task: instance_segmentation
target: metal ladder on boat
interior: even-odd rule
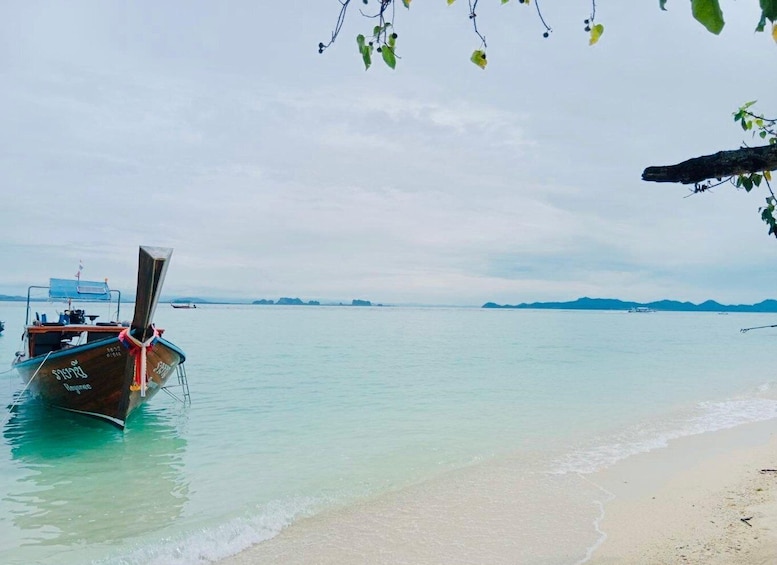
[[[176,366],[176,372],[178,381],[178,385],[172,385],[177,388],[180,387],[182,399],[169,390],[169,386],[164,387],[162,390],[185,405],[191,405],[189,386],[184,362]]]

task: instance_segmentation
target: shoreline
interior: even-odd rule
[[[716,565],[754,565],[777,562],[777,473],[761,469],[777,469],[777,419],[672,440],[667,447],[632,456],[596,473],[576,476],[584,493],[596,516],[585,524],[554,525],[550,533],[558,542],[558,554],[551,561],[543,554],[542,563],[601,565],[628,563],[700,563]],[[224,565],[315,563],[321,564],[410,563],[417,565],[437,563],[533,563],[540,557],[514,535],[536,524],[520,514],[521,496],[536,486],[531,480],[509,475],[509,461],[467,469],[445,480],[447,495],[424,483],[351,506],[301,519],[273,538],[217,562]],[[567,509],[545,499],[547,516],[558,517]],[[571,538],[588,540],[574,552],[563,546]],[[538,523],[545,517],[534,516]]]
[[[637,455],[593,475],[591,479],[614,495],[612,501],[606,505],[601,527],[606,537],[586,564],[591,565],[607,565],[619,563],[687,563],[756,565],[777,562],[777,472],[761,470],[777,469],[777,422],[771,420],[674,440],[664,449]]]

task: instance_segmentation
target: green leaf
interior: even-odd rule
[[[470,60],[482,69],[485,69],[487,65],[487,61],[486,54],[484,50],[476,49],[472,54]]]
[[[597,43],[604,31],[604,26],[601,24],[597,24],[591,28],[589,42],[589,46]]]
[[[382,57],[384,61],[390,68],[395,69],[396,63],[396,59],[395,55],[393,51],[388,45],[384,44],[381,50]]]
[[[447,0],[447,3],[449,6],[453,4],[455,0]]]
[[[365,65],[365,70],[367,70],[371,65],[371,51],[368,47],[366,49],[362,51],[362,55],[363,61]]]
[[[751,178],[753,182],[756,187],[760,186],[762,179],[762,175],[755,173],[751,175]]]
[[[665,5],[667,0],[659,0],[660,9],[664,11],[666,11]]]
[[[752,190],[753,186],[753,182],[751,178],[749,177],[742,177],[742,185],[748,193]]]
[[[718,0],[692,0],[692,9],[693,17],[703,25],[707,30],[716,35],[721,32],[725,24]]]
[[[762,220],[770,226],[769,234],[771,235],[776,226],[777,222],[773,215],[773,209],[770,205],[770,207],[766,207],[761,209],[761,216]]]
[[[759,209],[761,213],[761,217],[764,222],[769,226],[769,235],[773,234],[777,235],[777,220],[774,216],[775,204],[775,199],[772,197],[766,197],[766,206]]]
[[[410,8],[410,4],[411,0],[402,0],[404,6],[409,9]]]
[[[371,57],[372,47],[365,43],[365,37],[361,34],[357,36],[357,44],[365,66],[365,71],[369,68],[371,64]]]
[[[763,32],[765,29],[766,22],[766,18],[764,14],[762,12],[762,15],[756,28],[755,29],[756,32]]]
[[[766,18],[773,22],[777,19],[777,0],[760,0],[760,6],[762,10],[762,18]]]

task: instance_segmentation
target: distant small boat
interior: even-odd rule
[[[171,306],[174,308],[179,309],[193,309],[197,308],[196,304],[195,304],[191,302],[179,303],[171,302]]]
[[[2,321],[0,321],[0,333],[2,333],[4,329],[4,322]]]
[[[177,375],[185,401],[189,397],[184,364],[186,355],[176,346],[162,337],[164,331],[153,326],[153,319],[172,250],[153,247],[140,247],[134,317],[131,323],[119,323],[121,292],[108,288],[108,283],[66,279],[51,279],[48,287],[32,286],[28,289],[23,351],[17,352],[14,366],[32,394],[50,406],[103,419],[123,429],[130,414],[164,388],[172,376]],[[48,321],[45,313],[30,315],[30,289],[48,289],[49,300],[64,300],[68,305],[57,321]],[[111,307],[116,306],[116,321],[96,322],[98,317],[72,305],[72,301],[85,302],[107,302]]]
[[[648,307],[631,307],[628,312],[633,313],[650,313],[655,312],[655,310]]]

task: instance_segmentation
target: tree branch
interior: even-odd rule
[[[723,151],[710,155],[696,157],[674,165],[647,167],[643,172],[642,177],[644,181],[692,184],[715,178],[719,179],[744,174],[748,174],[777,169],[777,143],[772,145],[750,148],[743,148],[735,150]]]

